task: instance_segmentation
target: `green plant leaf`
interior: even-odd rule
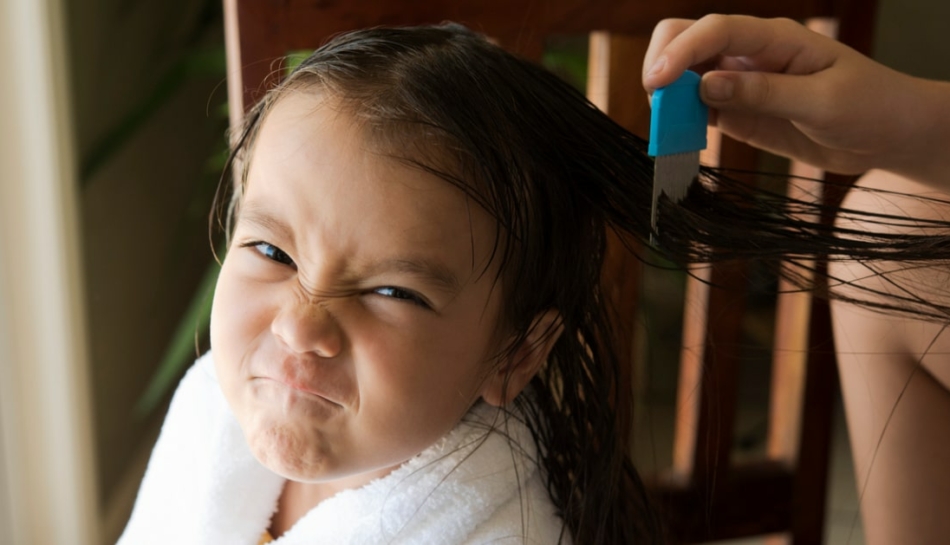
[[[550,48],[543,54],[541,64],[551,71],[557,74],[581,91],[585,90],[588,66],[587,51],[577,47],[572,47],[572,43]]]
[[[313,53],[313,50],[296,50],[288,53],[285,57],[285,68],[286,66],[285,74],[290,74],[295,69],[308,57]]]
[[[135,407],[135,416],[139,419],[143,419],[150,415],[166,395],[172,390],[182,373],[194,360],[198,353],[198,339],[204,336],[208,333],[213,294],[220,268],[218,262],[212,262],[200,283],[185,313],[180,321],[155,373]]]
[[[224,46],[190,50],[161,76],[150,94],[129,111],[126,115],[95,144],[82,160],[80,168],[80,182],[82,187],[86,186],[101,167],[108,163],[141,129],[160,109],[168,103],[190,78],[199,77],[224,77],[226,73],[226,58]]]

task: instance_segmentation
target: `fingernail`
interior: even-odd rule
[[[705,97],[712,101],[726,101],[732,99],[734,92],[734,83],[731,79],[724,77],[711,76],[705,80],[703,85]]]
[[[662,71],[665,68],[667,61],[665,57],[661,57],[661,58],[657,60],[647,73],[647,78],[655,75]]]

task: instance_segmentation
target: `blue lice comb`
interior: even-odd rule
[[[651,240],[656,234],[657,204],[662,192],[675,204],[684,198],[690,185],[699,173],[699,151],[707,147],[706,133],[708,118],[708,108],[700,100],[699,87],[701,79],[697,73],[687,70],[682,76],[670,85],[656,90],[653,94],[648,154],[656,158],[655,162],[651,217]]]

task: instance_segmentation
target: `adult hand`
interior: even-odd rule
[[[950,186],[950,153],[950,84],[919,79],[892,70],[831,39],[811,31],[795,21],[784,19],[767,20],[744,16],[709,15],[697,21],[673,19],[664,20],[656,27],[644,63],[643,85],[649,92],[675,81],[688,67],[702,73],[701,98],[714,110],[710,121],[731,137],[784,156],[796,158],[834,172],[857,173],[873,168],[882,168],[938,185]]]

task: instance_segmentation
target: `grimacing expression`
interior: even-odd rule
[[[370,149],[352,117],[318,91],[294,90],[281,97],[265,118],[253,150],[246,188],[229,250],[218,280],[212,311],[212,348],[219,382],[255,456],[271,470],[295,481],[364,483],[388,472],[427,447],[453,428],[473,403],[497,385],[497,322],[501,308],[501,286],[488,262],[495,236],[495,221],[457,188],[430,174],[402,164]]]

